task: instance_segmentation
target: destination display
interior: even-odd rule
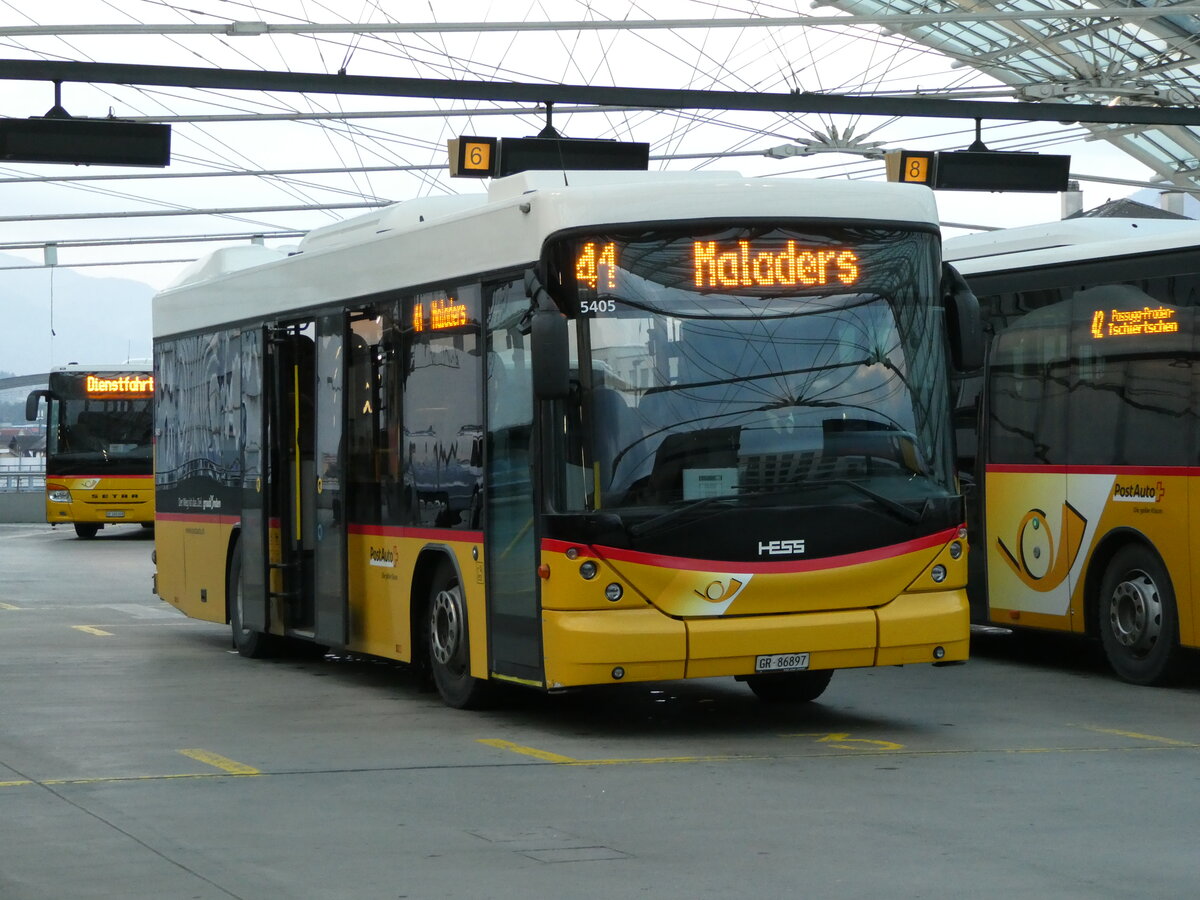
[[[733,241],[697,240],[678,242],[678,254],[672,273],[683,277],[694,288],[706,291],[774,291],[790,293],[810,288],[849,287],[856,285],[864,274],[864,262],[856,250],[843,246],[813,246],[791,239],[742,240]],[[581,245],[574,259],[574,272],[578,286],[598,290],[618,290],[624,245],[615,241],[589,241]]]
[[[412,327],[414,332],[439,331],[467,326],[470,320],[468,306],[452,296],[447,295],[428,299],[419,299],[413,304],[412,317]]]
[[[84,378],[84,390],[87,397],[94,399],[118,399],[130,397],[148,397],[153,395],[154,387],[154,377],[148,374],[87,374]]]
[[[1116,337],[1126,337],[1161,334],[1171,334],[1179,332],[1181,326],[1177,320],[1178,310],[1160,306],[1131,310],[1096,310],[1093,315],[1091,329],[1092,337],[1097,340]]]

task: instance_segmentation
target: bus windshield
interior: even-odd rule
[[[727,228],[706,233],[585,236],[565,247],[564,281],[572,283],[580,401],[567,427],[577,429],[565,478],[565,511],[628,510],[719,502],[731,505],[873,503],[915,522],[926,499],[955,493],[949,436],[942,424],[948,416],[941,317],[936,304],[936,246],[932,235],[908,231],[840,226],[801,231],[776,228]]]
[[[53,475],[88,474],[141,474],[149,471],[152,457],[152,378],[146,372],[92,373],[52,373],[50,385],[51,399],[47,436],[47,473]]]

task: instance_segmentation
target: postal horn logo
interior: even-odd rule
[[[1028,510],[1016,530],[1016,539],[1011,550],[1001,537],[996,540],[1000,556],[1026,586],[1038,592],[1049,592],[1064,582],[1079,553],[1087,521],[1073,506],[1063,502],[1060,531],[1057,538],[1052,534],[1045,512],[1039,509]]]
[[[696,595],[711,603],[726,603],[737,597],[746,583],[735,577],[730,577],[727,584],[721,580],[713,580],[702,590],[693,590]]]

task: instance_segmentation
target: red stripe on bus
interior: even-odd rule
[[[482,542],[484,532],[453,529],[426,528],[407,526],[385,526],[352,524],[348,526],[348,533],[361,535],[465,542]]]
[[[1179,466],[1120,466],[1074,465],[1010,464],[987,464],[986,473],[1041,474],[1087,474],[1110,475],[1181,476],[1200,474],[1200,468]]]
[[[706,572],[721,571],[743,572],[749,574],[794,573],[843,567],[878,561],[944,545],[957,537],[960,529],[955,527],[934,534],[897,544],[869,550],[818,559],[759,562],[704,560],[676,557],[600,546],[596,546],[596,553],[589,552],[587,546],[578,543],[547,539],[542,541],[542,551],[561,553],[572,547],[577,549],[581,556],[597,556],[617,561],[675,569]]]
[[[193,513],[166,513],[156,512],[155,521],[186,523],[194,523],[228,525],[240,525],[240,517],[217,514]]]
[[[110,473],[102,474],[77,474],[73,473],[69,474],[55,473],[46,477],[61,479],[98,479],[110,481],[115,479],[130,480],[153,479],[153,474],[114,474]]]

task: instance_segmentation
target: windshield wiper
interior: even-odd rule
[[[915,524],[923,520],[928,507],[928,499],[922,506],[920,512],[916,511],[893,499],[868,488],[857,482],[847,479],[824,479],[789,483],[779,486],[784,489],[797,487],[808,488],[819,488],[828,485],[837,485],[847,487],[871,499],[900,519],[911,524]]]
[[[629,526],[628,531],[633,537],[639,537],[653,531],[659,530],[663,527],[681,518],[702,508],[718,502],[726,502],[736,498],[723,495],[716,495],[702,498],[672,509],[651,519]]]

